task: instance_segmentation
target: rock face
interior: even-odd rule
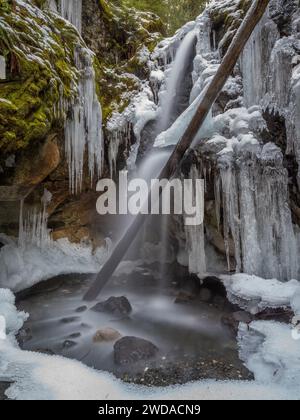
[[[146,340],[140,338],[132,337],[124,337],[115,343],[114,348],[114,359],[116,364],[121,365],[125,365],[141,361],[150,359],[156,356],[159,350],[154,344]]]
[[[0,400],[7,400],[7,397],[5,396],[5,392],[9,387],[12,384],[4,382],[0,382]]]
[[[93,338],[93,341],[94,343],[111,342],[118,340],[121,336],[121,334],[116,330],[112,328],[108,328],[108,327],[97,331]]]
[[[132,311],[132,308],[130,303],[126,297],[122,296],[123,297],[111,297],[107,300],[104,302],[100,302],[95,305],[92,309],[93,311],[98,312],[103,312],[119,316],[125,316],[129,315]]]

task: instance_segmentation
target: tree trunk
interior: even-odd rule
[[[205,120],[212,106],[217,99],[230,75],[231,75],[242,51],[256,26],[263,16],[270,1],[271,0],[254,0],[243,22],[237,32],[216,74],[210,84],[192,120],[172,154],[160,175],[160,179],[166,178],[169,179],[174,175],[184,155],[192,143],[195,137]],[[123,237],[116,246],[111,256],[102,268],[95,282],[85,296],[85,300],[92,300],[96,298],[104,286],[108,281],[122,260],[143,224],[147,216],[140,214],[136,218]]]

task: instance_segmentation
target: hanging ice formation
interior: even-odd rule
[[[191,226],[185,226],[186,244],[186,248],[188,256],[188,265],[190,273],[195,273],[201,275],[206,272],[206,260],[205,249],[204,226],[203,222],[201,225]],[[190,172],[190,179],[196,180],[197,179],[201,179],[201,173],[199,173],[198,169],[193,165]],[[194,203],[195,201],[195,195],[194,197]]]
[[[59,0],[59,11],[62,17],[64,18],[74,25],[78,30],[81,34],[82,26],[82,0]]]
[[[92,181],[95,175],[100,176],[102,171],[103,151],[102,124],[102,112],[100,103],[98,99],[96,91],[95,74],[93,65],[94,55],[90,50],[79,44],[75,51],[75,63],[79,73],[78,86],[78,95],[74,102],[68,105],[67,120],[65,126],[66,155],[69,166],[70,189],[74,193],[80,192],[83,181],[83,171],[86,153],[89,170],[89,174]],[[58,9],[62,16],[75,26],[81,33],[82,7],[82,0],[60,0]]]
[[[227,254],[229,259],[229,238],[232,237],[235,245],[235,257],[237,265],[237,271],[253,274],[266,278],[277,278],[281,280],[297,278],[299,268],[297,243],[293,228],[291,214],[288,204],[288,177],[287,172],[283,165],[283,157],[281,151],[272,143],[268,143],[262,148],[255,148],[251,151],[241,151],[237,160],[228,160],[228,155],[223,163],[219,159],[219,173],[222,189],[222,203],[224,219],[224,235]]]
[[[51,202],[52,196],[49,191],[45,190],[41,201],[42,207],[41,211],[36,208],[30,211],[25,213],[24,206],[24,202],[21,200],[20,207],[19,236],[18,241],[19,247],[23,248],[29,245],[32,246],[36,246],[39,248],[48,247],[51,241],[50,231],[47,226],[48,222],[47,205]]]
[[[96,175],[100,176],[102,171],[103,151],[102,124],[102,110],[97,96],[95,84],[95,77],[93,65],[93,55],[91,51],[85,48],[78,46],[75,52],[75,62],[80,74],[78,84],[78,96],[74,103],[69,105],[69,113],[65,128],[66,155],[68,160],[69,166],[70,189],[74,194],[81,190],[83,179],[83,173],[85,154],[87,150],[88,164],[91,179]]]

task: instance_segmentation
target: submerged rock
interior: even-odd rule
[[[77,343],[71,340],[66,340],[65,342],[64,340],[63,347],[65,349],[69,349],[76,346],[77,344]]]
[[[93,343],[109,342],[118,340],[121,336],[121,334],[116,330],[112,328],[107,327],[97,331],[94,336],[93,339]]]
[[[68,317],[61,319],[61,323],[67,324],[75,322],[79,320],[81,318],[77,317]]]
[[[106,301],[97,303],[92,309],[93,311],[98,312],[103,312],[112,314],[120,316],[124,316],[128,315],[132,312],[132,308],[130,303],[126,297],[122,296],[123,297],[111,297],[107,300]]]
[[[73,339],[80,338],[81,337],[81,333],[79,332],[75,333],[74,333],[69,336],[68,339]]]
[[[115,343],[114,348],[114,359],[116,364],[121,365],[125,365],[138,362],[143,360],[147,360],[152,358],[156,356],[159,350],[153,343],[144,339],[135,337],[124,337]]]
[[[86,311],[87,310],[87,306],[80,306],[82,307],[78,307],[76,310],[77,313],[81,313]]]

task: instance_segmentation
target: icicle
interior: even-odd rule
[[[293,228],[291,214],[288,204],[288,175],[283,166],[283,157],[281,151],[273,143],[267,143],[259,155],[253,154],[249,156],[246,152],[237,158],[234,166],[220,166],[220,173],[222,184],[224,231],[225,245],[229,262],[229,238],[232,237],[235,245],[235,254],[238,272],[240,271],[266,278],[277,278],[281,280],[289,280],[297,277],[299,272],[298,253],[299,251]]]
[[[41,212],[36,209],[30,212],[24,217],[24,203],[25,202],[21,201],[20,208],[19,231],[19,247],[23,248],[29,245],[36,246],[40,248],[47,247],[51,243],[51,239],[50,232],[47,226],[48,222],[47,206],[51,202],[52,196],[49,191],[45,190],[43,196],[41,200],[42,206]]]
[[[109,161],[110,177],[112,178],[116,175],[117,169],[117,160],[119,149],[120,143],[123,138],[123,134],[118,131],[114,131],[113,133],[110,133],[109,138],[108,155]]]
[[[278,30],[276,25],[268,16],[268,10],[265,15],[255,29],[243,52],[241,60],[241,68],[243,76],[244,90],[244,98],[246,106],[250,107],[254,105],[259,105],[263,100],[268,88],[267,84],[269,71],[270,61],[272,50],[279,36]]]
[[[63,18],[64,18],[74,25],[78,30],[81,34],[82,26],[82,0],[59,0],[59,10]]]
[[[5,80],[6,78],[6,62],[5,57],[4,57],[0,55],[0,80]]]
[[[206,264],[205,245],[204,226],[203,222],[201,225],[195,226],[185,226],[186,242],[186,246],[188,254],[188,258],[189,272],[200,275],[206,273]],[[195,165],[191,168],[190,177],[192,179],[201,179],[200,174]]]
[[[83,179],[83,172],[85,152],[87,149],[89,173],[92,181],[95,175],[100,176],[102,171],[103,151],[102,122],[102,110],[96,93],[95,76],[93,65],[93,56],[92,52],[85,48],[78,46],[75,52],[75,61],[80,74],[78,85],[78,97],[74,103],[69,106],[69,117],[67,120],[65,128],[66,154],[69,165],[70,188],[73,193],[77,193],[81,191]]]
[[[24,200],[21,200],[20,203],[19,223],[19,232],[18,243],[19,247],[22,247],[24,244]]]

